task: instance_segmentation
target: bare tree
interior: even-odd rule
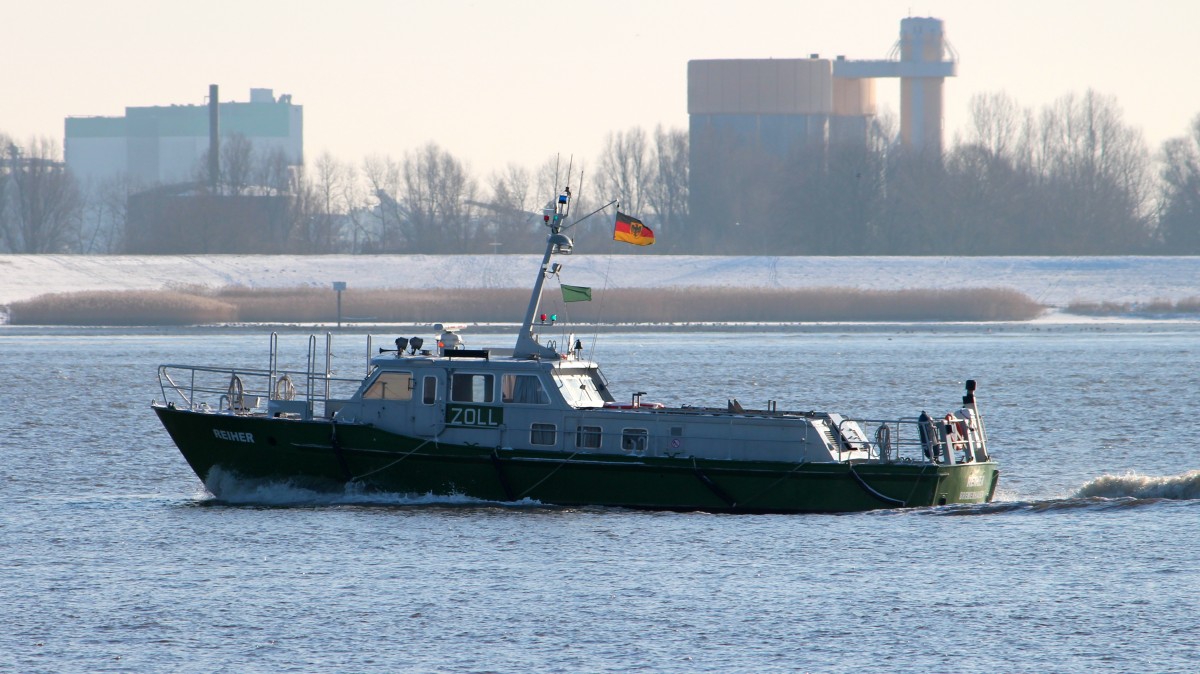
[[[1089,90],[1083,96],[1067,95],[1043,110],[1039,144],[1043,183],[1057,198],[1047,202],[1053,219],[1045,229],[1046,253],[1098,254],[1135,251],[1148,240],[1149,226],[1148,212],[1149,198],[1148,164],[1149,152],[1140,132],[1125,124],[1115,99]]]
[[[657,221],[669,241],[676,234],[682,234],[688,220],[688,172],[689,166],[688,133],[681,129],[665,130],[660,124],[655,130],[652,157],[653,174],[647,189],[647,204],[655,213]]]
[[[347,167],[338,162],[330,153],[326,152],[317,158],[309,187],[314,198],[313,203],[314,208],[301,231],[302,240],[298,242],[306,252],[320,252],[325,253],[334,251],[341,234],[342,216],[348,206],[344,202],[347,187],[347,183],[350,179]]]
[[[287,194],[294,189],[295,169],[287,155],[281,148],[274,148],[257,156],[257,160],[253,162],[251,180],[253,184],[262,188],[272,194]]]
[[[968,137],[964,143],[983,149],[989,156],[1000,159],[1011,159],[1020,144],[1023,114],[1015,99],[1004,92],[973,95],[968,104],[969,115]]]
[[[128,197],[137,190],[127,174],[121,174],[91,185],[82,198],[82,225],[78,250],[83,253],[98,253],[103,254],[119,252],[124,241],[128,217]]]
[[[1035,241],[1038,219],[1033,207],[1036,186],[1030,161],[1030,135],[1033,129],[1032,114],[1020,108],[1010,96],[1001,93],[974,95],[969,104],[970,116],[966,134],[947,155],[945,164],[949,186],[945,211],[948,215],[940,240],[954,252],[972,254],[1027,254],[1033,252],[1031,242]]]
[[[1158,223],[1159,235],[1167,250],[1175,254],[1200,254],[1200,114],[1192,120],[1190,135],[1171,139],[1165,142],[1162,149],[1161,177],[1158,211]]]
[[[407,216],[401,224],[408,243],[413,249],[430,252],[464,252],[483,249],[477,237],[478,227],[474,205],[477,188],[465,165],[433,142],[420,149],[406,155],[401,167],[401,199]]]
[[[395,252],[403,251],[406,243],[402,230],[402,222],[405,218],[405,210],[399,202],[400,180],[400,165],[389,156],[371,155],[364,160],[363,171],[367,190],[379,203],[373,212],[376,221],[373,227],[364,226],[363,230],[355,234],[356,248],[360,245],[357,241],[360,233],[363,241],[361,245],[365,250]]]
[[[537,210],[537,195],[533,194],[533,179],[528,169],[510,163],[504,170],[493,174],[490,179],[491,201],[482,206],[490,213],[485,218],[489,225],[491,239],[489,243],[496,252],[523,252],[530,249],[536,238],[531,235],[535,230],[535,222],[539,220]]]
[[[252,185],[255,177],[255,150],[253,142],[240,133],[236,133],[224,137],[220,149],[221,179],[229,194],[238,195],[246,194]]]
[[[6,176],[0,184],[0,197],[3,201],[0,205],[0,235],[6,248],[15,253],[48,253],[69,251],[78,238],[80,223],[81,195],[75,178],[66,170],[57,144],[47,139],[30,139],[27,149],[23,150],[10,141],[6,149],[7,160],[0,170]]]
[[[602,190],[620,200],[623,210],[639,214],[646,205],[648,182],[650,178],[651,165],[645,132],[640,128],[633,128],[623,132],[615,132],[608,134],[600,160],[599,177]]]
[[[9,242],[9,233],[15,222],[16,214],[12,202],[12,194],[15,189],[14,185],[18,164],[10,158],[19,151],[12,138],[0,131],[0,251],[13,252]]]

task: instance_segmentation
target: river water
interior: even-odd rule
[[[830,326],[698,333],[600,334],[593,347],[616,392],[647,391],[645,399],[669,403],[766,405],[888,418],[955,409],[965,380],[973,377],[1002,475],[997,502],[989,505],[840,515],[744,516],[500,505],[451,499],[312,494],[283,485],[248,485],[226,502],[214,500],[190,471],[148,407],[159,392],[154,367],[163,362],[267,367],[267,338],[244,330],[118,331],[5,328],[0,334],[0,672],[782,672],[919,671],[992,672],[1198,671],[1200,638],[1200,324],[1185,322],[1063,324]],[[335,338],[340,373],[363,369],[363,334],[346,333]],[[280,339],[296,365],[303,361],[306,335],[286,332]],[[510,346],[510,337],[467,333],[470,346]]]

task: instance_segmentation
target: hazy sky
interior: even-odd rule
[[[1200,108],[1196,69],[1200,64],[1200,3],[1192,0],[839,0],[808,2],[778,0],[422,1],[349,0],[345,2],[210,0],[206,2],[3,0],[5,66],[0,71],[0,130],[23,141],[34,135],[62,139],[65,116],[122,115],[125,106],[203,103],[210,83],[220,84],[221,100],[247,101],[250,87],[271,88],[304,106],[306,154],[310,160],[324,151],[356,163],[373,152],[397,157],[432,140],[468,163],[480,178],[510,162],[532,167],[557,153],[593,164],[608,131],[658,125],[686,128],[686,63],[703,58],[802,58],[810,55],[884,58],[899,37],[899,21],[908,15],[943,18],[948,39],[960,57],[959,76],[946,82],[946,139],[949,144],[967,119],[967,103],[974,93],[1008,92],[1023,106],[1037,109],[1066,94],[1091,89],[1117,97],[1127,123],[1141,129],[1153,147],[1183,133]],[[881,79],[876,86],[880,108],[898,109],[899,82]]]

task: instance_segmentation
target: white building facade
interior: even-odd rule
[[[172,105],[168,106],[127,107],[122,117],[68,117],[65,121],[64,153],[68,169],[85,185],[124,178],[143,186],[193,181],[207,169],[202,163],[210,146],[210,111],[208,105]],[[303,107],[291,102],[291,95],[275,97],[271,89],[251,89],[249,102],[219,102],[219,133],[222,143],[237,134],[250,141],[256,156],[261,157],[280,150],[292,166],[303,163]]]

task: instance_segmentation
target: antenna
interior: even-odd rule
[[[573,168],[573,155],[571,155],[568,164],[568,169],[565,184],[565,192],[570,196],[570,189],[569,185],[570,179],[570,174]],[[570,199],[567,204],[567,208],[563,215],[564,220],[568,216],[570,208]]]
[[[582,199],[583,191],[582,193],[583,184],[583,180],[584,170],[582,167],[581,169],[579,181],[578,193],[575,197]]]
[[[561,153],[556,154],[556,158],[554,180],[550,191],[553,195],[558,193],[558,186],[560,175]]]

